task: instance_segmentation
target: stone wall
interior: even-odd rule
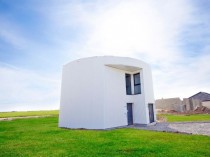
[[[190,106],[190,110],[194,110],[198,107],[201,107],[202,105],[201,106],[202,102],[200,100],[196,99],[189,98]]]
[[[183,103],[184,106],[185,104],[185,110],[183,111],[189,111],[190,109],[190,102],[188,98],[184,98],[182,103]]]
[[[184,107],[180,98],[170,98],[166,99],[159,99],[155,101],[156,109],[170,110],[174,110],[178,112],[183,112]]]
[[[156,107],[156,109],[170,110],[174,110],[178,112],[191,111],[195,110],[197,107],[201,107],[202,106],[202,102],[200,100],[189,98],[184,98],[183,101],[179,98],[169,98],[167,99],[159,99],[155,101]],[[208,104],[209,106],[210,108],[210,100]]]

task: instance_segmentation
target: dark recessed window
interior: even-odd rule
[[[132,94],[131,89],[131,75],[129,74],[125,74],[126,88],[126,93],[127,95],[131,95]]]
[[[140,73],[135,74],[133,75],[134,79],[134,94],[141,94],[141,86],[140,77]]]

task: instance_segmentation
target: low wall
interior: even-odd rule
[[[159,99],[155,101],[156,109],[170,110],[174,110],[179,112],[183,112],[183,107],[182,102],[180,98],[170,98],[168,99]]]
[[[189,99],[190,103],[190,108],[191,110],[195,110],[197,107],[201,107],[201,101],[197,99]]]
[[[207,103],[202,103],[200,100],[196,99],[188,98],[184,98],[183,101],[179,98],[170,98],[168,99],[159,99],[155,101],[156,107],[156,109],[170,110],[174,110],[178,112],[191,111],[195,110],[197,107],[201,107],[202,105],[207,107],[210,108],[210,101],[205,102]]]

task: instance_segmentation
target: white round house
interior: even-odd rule
[[[152,80],[152,76],[150,66],[144,62],[136,59],[125,57],[103,56],[95,57],[85,58],[73,61],[63,66],[61,93],[60,107],[59,122],[59,127],[70,128],[100,129],[104,129],[129,125],[142,124],[146,125],[156,121]]]

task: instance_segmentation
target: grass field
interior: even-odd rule
[[[187,115],[183,115],[167,114],[160,114],[157,116],[161,117],[165,117],[167,120],[167,122],[181,122],[196,121],[210,121],[210,114],[199,114]]]
[[[131,129],[118,129],[106,131],[82,130],[71,130],[58,128],[58,116],[52,117],[23,119],[21,119],[10,121],[0,121],[0,157],[17,157],[22,156],[27,157],[40,156],[38,157],[55,156],[91,157],[100,156],[104,157],[121,156],[125,157],[129,156],[134,157],[138,156],[151,157],[157,156],[158,157],[168,156],[173,157],[187,157],[210,156],[210,137],[194,135],[189,135],[170,133],[147,131]]]
[[[201,114],[187,115],[183,115],[167,114],[158,114],[159,117],[164,117],[166,118],[168,122],[179,122],[196,121],[210,121],[210,114]],[[0,118],[14,117],[18,117],[35,116],[44,116],[49,115],[56,116],[60,113],[59,112],[58,110],[51,110],[47,111],[31,111],[15,112],[0,112]]]
[[[38,116],[53,115],[58,115],[58,112],[60,111],[56,110],[49,110],[45,111],[30,111],[14,112],[0,112],[0,118],[15,117],[19,117],[34,116]]]

